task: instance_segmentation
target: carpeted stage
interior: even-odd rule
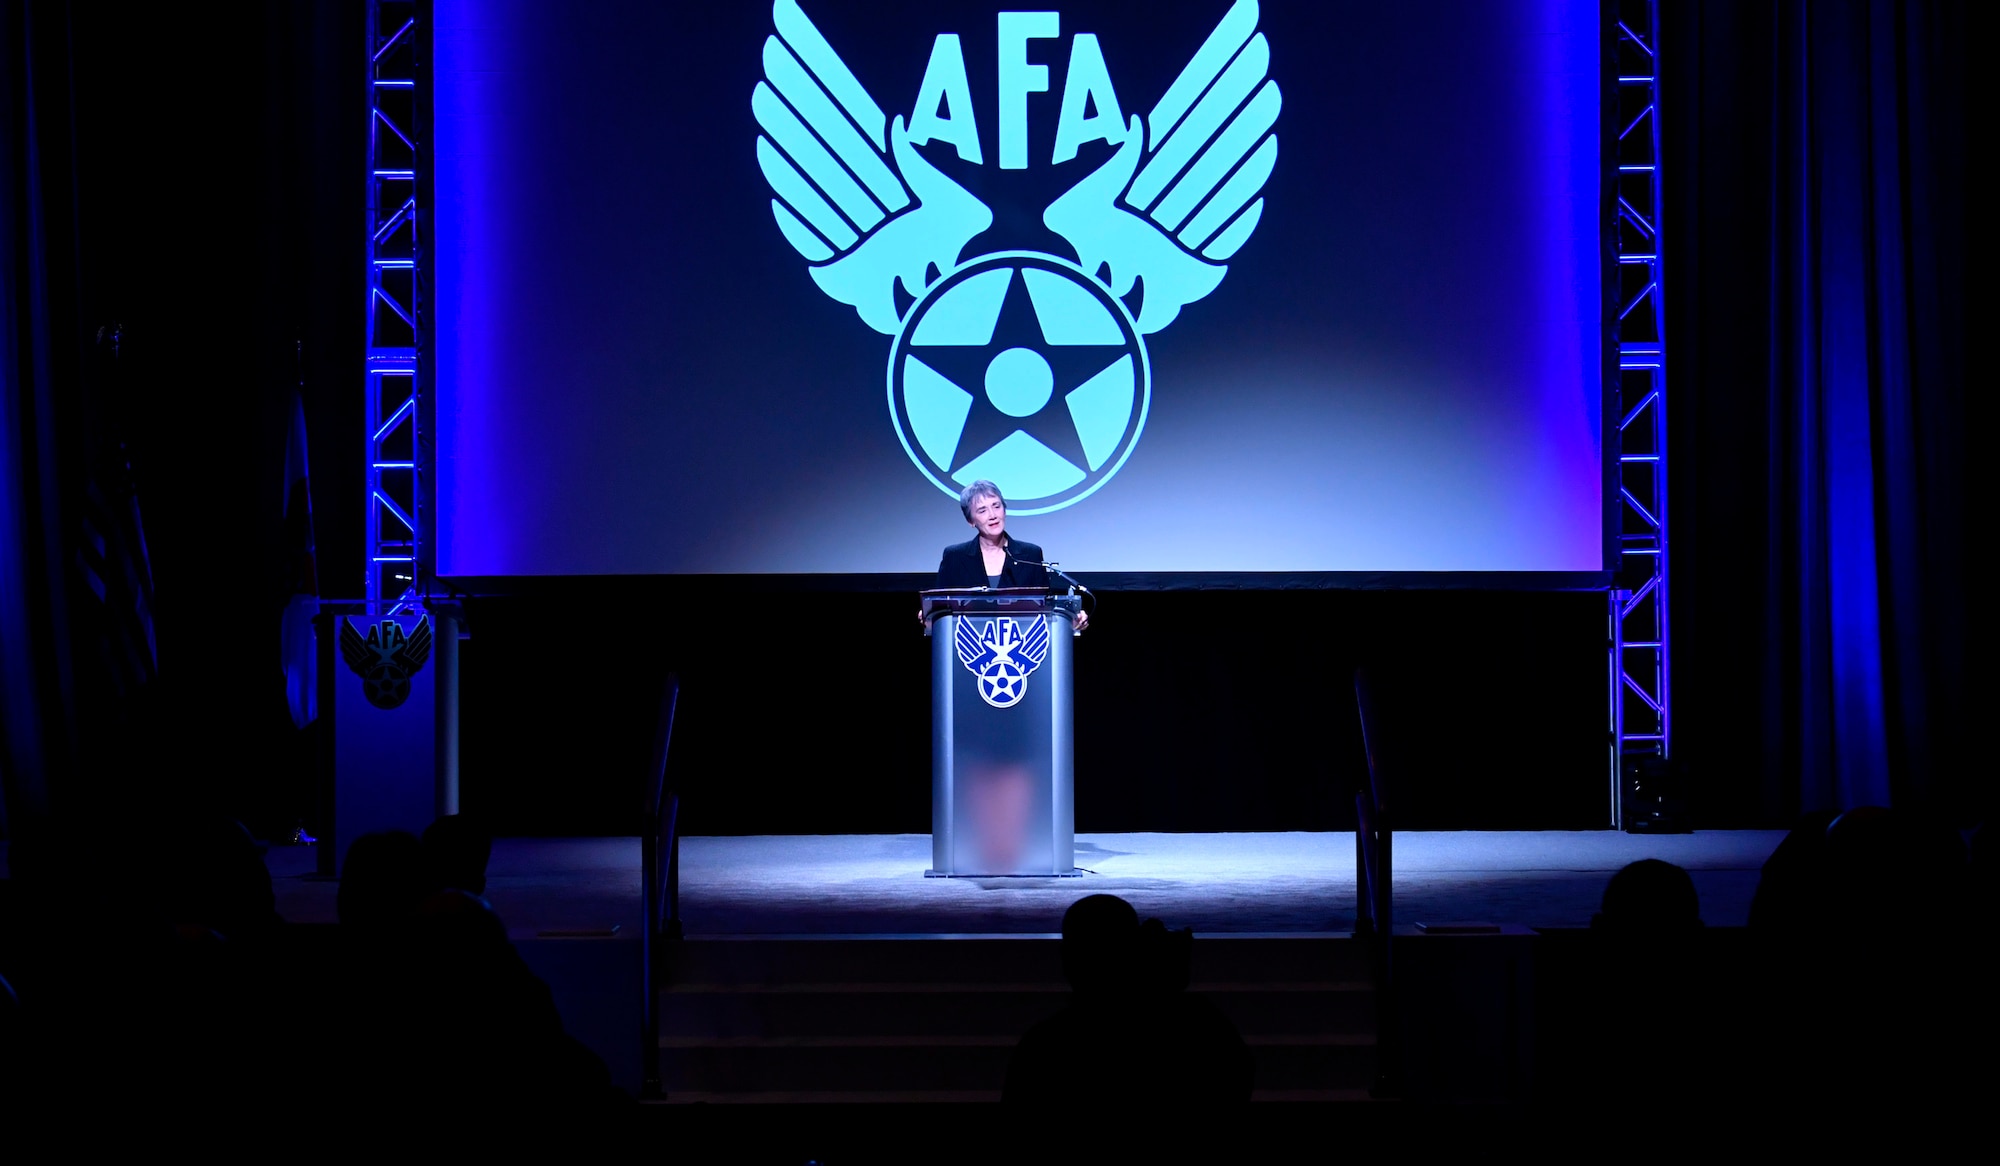
[[[1123,895],[1142,913],[1201,932],[1340,932],[1353,928],[1355,899],[1352,835],[1343,833],[1182,834],[1078,834],[1077,862],[1091,873],[1068,879],[930,879],[922,876],[931,854],[928,835],[692,837],[681,845],[682,912],[688,934],[740,935],[1049,933],[1057,929],[1065,906],[1086,893]],[[1712,926],[1743,925],[1762,862],[1783,836],[1779,831],[1717,831],[1675,836],[1637,836],[1608,831],[1480,832],[1403,832],[1395,837],[1395,910],[1398,923],[1479,921],[1555,928],[1587,925],[1610,875],[1629,861],[1656,856],[1689,868],[1700,894],[1704,919]],[[489,898],[516,938],[618,925],[620,936],[636,936],[639,916],[639,846],[634,838],[500,839],[489,868]],[[327,922],[335,918],[335,885],[308,878],[314,854],[302,848],[275,848],[268,854],[282,914],[296,922]]]

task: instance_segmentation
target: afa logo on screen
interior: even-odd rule
[[[909,115],[887,116],[795,0],[776,0],[751,108],[762,131],[754,145],[778,228],[805,260],[816,285],[892,340],[887,373],[888,406],[901,445],[919,471],[947,495],[980,478],[1002,483],[1014,514],[1042,514],[1075,504],[1098,490],[1124,466],[1145,428],[1153,378],[1145,340],[1215,289],[1263,216],[1262,189],[1276,162],[1279,97],[1255,0],[1236,0],[1146,115],[1125,114],[1094,32],[1074,32],[1063,76],[1031,60],[1030,45],[1063,38],[1060,12],[997,11],[997,127],[977,124],[959,33],[939,31]],[[1074,162],[1080,145],[1102,141],[1115,153],[1042,207],[1004,209],[1033,215],[1069,246],[1066,255],[1016,249],[965,254],[995,223],[995,209],[928,163],[913,147],[942,141],[966,163],[1012,171]],[[1027,106],[1030,93],[1061,94],[1053,142],[1030,141]]]
[[[961,663],[977,676],[977,690],[984,701],[994,707],[1007,708],[1019,703],[1026,693],[1028,677],[1040,667],[1049,649],[1049,633],[1046,617],[1029,619],[1025,633],[1018,621],[1008,618],[975,619],[961,616],[957,624],[955,644]]]

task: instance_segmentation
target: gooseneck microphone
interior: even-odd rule
[[[1009,561],[1043,568],[1052,575],[1065,581],[1090,599],[1094,608],[1097,602],[1094,592],[1072,576],[1061,570],[1059,563],[1052,561],[1046,562],[1019,558],[1011,551],[1011,542],[1003,545],[1003,552]]]

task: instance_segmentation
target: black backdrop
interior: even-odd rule
[[[1944,807],[1968,822],[1984,811],[1990,775],[1962,762],[1966,661],[1982,657],[1984,630],[1965,616],[1966,451],[1976,428],[1963,389],[1963,6],[1696,2],[1666,4],[1669,343],[1673,357],[1676,725],[1701,825],[1777,825],[1798,808],[1856,797]],[[4,228],[12,246],[47,232],[45,282],[5,269],[9,303],[41,302],[8,324],[67,358],[52,366],[53,418],[10,363],[4,423],[36,456],[0,469],[44,517],[4,533],[76,549],[76,418],[96,408],[123,422],[157,583],[159,677],[136,696],[97,685],[99,631],[37,589],[4,596],[47,629],[75,623],[69,648],[52,635],[3,657],[10,823],[49,800],[104,819],[154,797],[214,799],[265,831],[284,828],[304,805],[307,737],[289,729],[277,666],[284,413],[303,341],[323,590],[360,590],[361,334],[365,31],[353,0],[265,4],[209,20],[174,8],[7,4]],[[1111,594],[1079,657],[1079,825],[1088,828],[1335,825],[1358,752],[1344,673],[1363,640],[1398,671],[1423,775],[1406,783],[1406,825],[1582,825],[1601,797],[1601,620],[1595,596],[1419,593]],[[467,649],[466,798],[508,831],[629,830],[659,680],[676,667],[688,685],[678,764],[692,829],[922,830],[922,649],[907,596],[841,599],[840,620],[861,650],[793,657],[774,597],[678,595],[645,580],[554,584],[482,607]],[[1915,412],[1916,430],[1862,431],[1862,446],[1922,455],[1882,461],[1861,488],[1886,500],[1879,554],[1854,569],[1885,582],[1878,691],[1890,782],[1849,792],[1826,781],[1840,718],[1828,716],[1826,665],[1809,651],[1831,625],[1817,604],[1834,585],[1813,539],[1841,534],[1808,486],[1829,472],[1808,437],[1819,383],[1798,371],[1828,254],[1860,248],[1867,263],[1910,277],[1867,292],[1873,341],[1860,358],[1884,418]],[[1874,176],[1909,209],[1874,201],[1864,230],[1829,218],[1808,238],[1792,213],[1838,200]],[[114,379],[87,376],[89,337],[115,320],[128,338]],[[1828,116],[1843,87],[1882,98],[1878,117]],[[747,680],[753,666],[782,677],[768,698]],[[21,109],[32,95],[45,131],[31,140]],[[1835,146],[1846,171],[1800,165]],[[41,552],[17,540],[0,548],[10,565]]]
[[[1075,655],[1077,814],[1078,830],[1292,830],[1352,827],[1352,796],[1364,765],[1351,679],[1358,661],[1377,671],[1404,766],[1396,803],[1406,826],[1503,828],[1604,826],[1608,817],[1603,596],[1593,593],[1481,593],[1402,591],[1197,592],[1108,593]],[[464,653],[464,804],[512,830],[588,831],[626,820],[637,801],[665,671],[676,668],[684,682],[673,764],[689,832],[928,832],[930,699],[928,645],[915,624],[915,595],[725,592],[630,578],[531,585],[524,595],[473,601]]]

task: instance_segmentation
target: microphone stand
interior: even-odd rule
[[[1011,546],[1007,546],[1002,548],[1009,561],[1041,567],[1055,577],[1067,582],[1073,590],[1079,591],[1090,600],[1090,605],[1093,611],[1098,604],[1096,596],[1089,588],[1062,570],[1057,562],[1045,562],[1021,559],[1015,556],[1011,550]]]

